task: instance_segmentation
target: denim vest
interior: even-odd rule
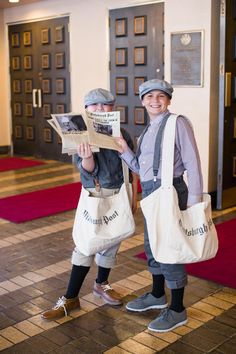
[[[113,189],[114,188],[120,188],[123,182],[123,177],[122,162],[118,152],[114,150],[100,148],[100,151],[96,153],[93,153],[95,163],[95,167],[93,172],[91,173],[85,170],[82,166],[82,158],[78,157],[77,165],[79,169],[80,173],[81,181],[84,188],[94,188],[97,181],[101,188]],[[133,150],[133,143],[131,139],[129,134],[123,129],[121,129],[122,134],[128,145]],[[132,175],[130,172],[130,182],[132,182]]]

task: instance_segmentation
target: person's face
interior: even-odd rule
[[[88,105],[86,109],[90,112],[109,112],[113,110],[113,105],[109,104],[99,103],[94,104]]]
[[[167,95],[163,92],[159,90],[153,90],[144,95],[142,100],[142,104],[146,109],[149,115],[150,119],[154,118],[158,115],[165,112],[170,104],[171,100],[168,95]]]
[[[68,121],[64,121],[62,122],[64,127],[66,128],[70,127],[70,122]]]

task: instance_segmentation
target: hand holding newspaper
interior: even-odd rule
[[[120,112],[115,111],[113,112],[91,112],[85,111],[85,115],[75,113],[51,114],[52,118],[48,122],[60,136],[62,141],[62,153],[66,153],[69,155],[77,154],[77,145],[83,142],[88,142],[91,146],[93,152],[99,151],[99,147],[118,150],[118,146],[115,137],[120,137]]]

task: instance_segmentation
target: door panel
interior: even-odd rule
[[[15,154],[32,155],[39,157],[67,161],[71,161],[71,157],[61,153],[61,142],[57,134],[50,126],[47,121],[52,113],[62,113],[70,111],[70,86],[69,63],[69,34],[68,29],[69,17],[55,19],[9,26],[10,59],[11,91],[11,96],[13,143],[13,150]]]
[[[147,118],[146,113],[140,102],[138,94],[138,86],[144,81],[155,78],[163,79],[164,67],[163,56],[164,38],[163,34],[164,28],[163,18],[164,8],[163,3],[154,4],[118,9],[110,10],[110,85],[112,93],[116,96],[116,109],[121,112],[121,124],[130,134],[135,142],[147,123]]]
[[[219,152],[218,175],[217,200],[217,208],[220,209],[236,205],[236,0],[228,0],[221,3],[221,32],[226,35],[221,40],[221,48],[222,54],[221,59],[223,58],[225,66],[225,75],[220,77],[220,88],[222,80],[225,86],[221,88],[220,112],[219,133]]]

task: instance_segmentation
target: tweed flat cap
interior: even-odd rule
[[[115,102],[115,98],[110,91],[101,88],[97,88],[97,89],[92,90],[87,93],[84,98],[84,104],[86,108],[89,105],[100,103],[107,104],[114,104]]]
[[[170,98],[172,98],[173,88],[167,81],[157,79],[154,79],[146,81],[139,86],[139,96],[141,100],[145,94],[153,90],[159,90],[164,92],[170,96]]]

